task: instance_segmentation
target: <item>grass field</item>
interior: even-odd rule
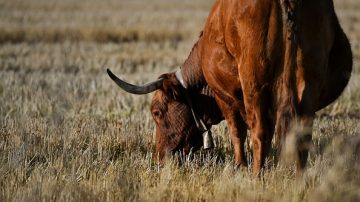
[[[213,1],[209,0],[150,0],[108,0],[64,1],[48,0],[0,0],[0,201],[209,201],[360,201],[360,4],[359,0],[335,0],[336,10],[344,29],[351,41],[355,62],[351,81],[341,97],[329,107],[317,113],[313,136],[313,145],[308,162],[308,168],[302,179],[296,179],[292,165],[273,166],[273,154],[269,159],[262,178],[253,177],[251,170],[234,170],[232,161],[233,154],[226,124],[222,123],[212,129],[218,147],[212,151],[201,151],[188,158],[183,157],[183,166],[177,166],[175,162],[168,161],[162,169],[151,161],[154,124],[149,111],[149,105],[152,95],[138,96],[125,93],[113,84],[104,71],[109,66],[115,73],[125,75],[128,82],[143,83],[154,79],[161,74],[177,69],[188,55],[202,28]],[[246,152],[250,152],[249,141]]]

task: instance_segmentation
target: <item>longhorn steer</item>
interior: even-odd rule
[[[295,121],[303,128],[312,128],[315,112],[323,108],[335,100],[342,92],[349,80],[352,68],[352,54],[349,42],[340,26],[334,10],[333,2],[328,0],[269,0],[265,1],[253,0],[217,0],[210,13],[202,33],[182,67],[176,72],[161,75],[157,81],[144,86],[135,86],[122,81],[108,70],[110,77],[122,88],[130,93],[141,94],[155,92],[151,105],[151,112],[156,124],[156,144],[154,157],[160,161],[167,155],[179,150],[187,153],[192,149],[198,149],[202,146],[203,132],[224,119],[227,121],[235,154],[235,164],[247,166],[244,149],[244,142],[248,128],[253,145],[253,172],[258,173],[263,166],[270,149],[273,133],[277,133],[277,144],[280,149],[291,123]],[[311,141],[311,130],[297,141],[297,167],[301,170],[305,166],[309,148],[303,146]]]

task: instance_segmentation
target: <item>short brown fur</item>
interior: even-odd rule
[[[349,42],[341,28],[335,13],[332,1],[322,0],[313,1],[281,0],[217,0],[210,13],[200,38],[182,67],[182,75],[187,86],[186,90],[194,103],[194,109],[209,127],[225,119],[229,128],[235,154],[235,163],[240,166],[247,166],[244,148],[244,142],[248,128],[253,145],[253,173],[259,173],[269,153],[274,132],[277,138],[277,144],[280,150],[293,121],[305,128],[312,128],[315,112],[323,108],[339,97],[348,82],[352,69],[352,54]],[[177,151],[189,152],[200,148],[202,141],[201,132],[197,129],[188,104],[182,92],[183,88],[173,72],[160,77],[165,78],[163,87],[156,92],[151,105],[151,111],[156,123],[156,146],[154,156],[161,161],[164,157]],[[298,169],[302,170],[306,163],[308,148],[303,146],[311,142],[311,132],[298,140]]]

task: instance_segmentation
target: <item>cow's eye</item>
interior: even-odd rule
[[[154,117],[159,118],[163,115],[162,114],[159,110],[154,110],[153,113]]]

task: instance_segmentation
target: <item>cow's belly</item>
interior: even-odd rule
[[[327,1],[304,1],[302,7],[300,31],[299,32],[299,42],[297,56],[297,68],[296,73],[298,100],[301,110],[299,111],[315,111],[323,105],[324,99],[322,99],[323,95],[327,89],[322,87],[328,86],[329,74],[329,62],[331,49],[334,43],[335,34],[335,29],[331,12],[329,12],[328,3]],[[329,90],[332,91],[336,89],[334,88]]]

